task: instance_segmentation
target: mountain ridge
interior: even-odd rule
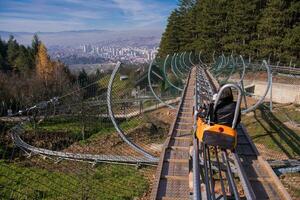
[[[48,46],[53,46],[57,45],[64,46],[74,46],[82,44],[91,43],[96,43],[108,41],[130,40],[134,41],[135,40],[139,40],[143,39],[148,40],[152,39],[154,43],[159,42],[162,34],[163,30],[159,29],[129,30],[120,30],[92,29],[90,30],[72,30],[68,31],[48,32],[36,32],[42,41]],[[14,32],[4,31],[0,30],[0,38],[7,40],[9,37],[9,35],[13,35],[17,41],[23,44],[27,45],[31,44],[32,36],[36,33],[32,32]]]

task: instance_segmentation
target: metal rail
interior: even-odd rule
[[[184,77],[184,73],[180,70],[179,69],[178,64],[177,66],[177,61],[178,55],[179,57],[179,62],[180,68],[182,68],[180,63],[180,59],[181,53],[180,56],[179,55],[179,53],[177,53],[174,61],[175,67],[179,73],[180,75],[180,76]]]
[[[169,55],[167,55],[167,57],[165,59],[164,63],[163,70],[165,77],[166,81],[174,88],[180,91],[183,91],[183,89],[176,86],[172,83],[171,82],[168,77],[167,72],[166,74],[166,69],[167,61],[169,57]],[[171,63],[171,71],[172,69],[172,64],[173,58],[172,56]]]
[[[268,76],[267,81],[267,86],[263,94],[258,100],[255,104],[249,107],[245,106],[247,107],[241,111],[243,115],[244,114],[251,112],[256,109],[259,105],[261,105],[268,93],[271,87],[272,81],[272,73],[270,67],[266,61],[264,59],[261,66],[265,67]],[[245,76],[246,66],[242,56],[238,57],[241,59],[242,63],[243,70],[241,74],[240,78],[237,82],[237,84],[238,84],[242,87],[244,96],[243,98],[246,106],[247,104],[246,97],[247,92],[244,91],[244,87],[243,82]],[[213,73],[216,71],[220,71],[223,64],[223,56],[220,58],[222,58],[221,62],[215,67],[211,67],[210,70],[214,72]],[[231,72],[230,74],[229,76],[231,76]],[[221,72],[218,73],[222,73],[222,70]],[[227,78],[228,81],[228,76]],[[216,76],[218,76],[217,74]]]
[[[178,72],[179,71],[177,67],[176,61],[177,53],[174,53],[173,57],[172,55],[171,66],[171,70],[177,79],[181,79],[180,78],[175,71],[174,66]],[[174,61],[175,58],[175,63]]]
[[[150,63],[148,70],[148,84],[151,91],[154,96],[158,101],[172,109],[175,109],[175,107],[162,100],[155,92],[153,89],[151,81],[151,71],[154,60],[154,58]]]
[[[54,151],[47,149],[35,147],[29,144],[22,140],[20,136],[25,132],[23,126],[30,122],[30,116],[24,117],[22,118],[21,122],[10,130],[11,136],[14,143],[17,146],[29,155],[41,155],[49,157],[49,158],[54,157],[60,160],[66,160],[83,161],[95,163],[102,162],[116,163],[139,164],[148,164],[152,165],[158,163],[158,158],[155,157],[148,153],[132,142],[128,140],[122,130],[119,128],[117,123],[116,123],[114,114],[111,108],[111,92],[113,81],[118,70],[120,66],[120,63],[117,63],[110,80],[107,95],[107,104],[109,109],[109,114],[115,127],[119,132],[121,138],[130,146],[143,155],[139,157],[129,156],[110,155],[100,154],[89,154],[73,153],[57,151]],[[58,98],[56,97],[48,101],[44,101],[34,106],[19,112],[17,114],[27,113],[35,109],[41,109],[45,108],[50,104],[57,104]],[[142,113],[153,110],[166,105],[162,104],[157,106],[151,107],[144,109]],[[137,115],[131,114],[135,116]]]
[[[246,175],[241,164],[241,162],[239,158],[235,152],[234,151],[230,153],[234,156],[233,157],[234,163],[237,170],[237,173],[241,181],[245,195],[249,200],[256,199],[255,195]],[[236,184],[233,177],[231,167],[229,163],[228,155],[226,150],[221,150],[222,152],[222,159],[224,163],[225,163],[227,168],[227,172],[226,174],[229,185],[230,190],[234,195],[235,199],[240,199],[239,193],[238,193],[237,189]],[[239,106],[241,103],[241,88],[234,84],[228,84],[221,87],[216,99],[214,106],[214,109],[216,109],[217,103],[223,90],[227,87],[233,87],[237,89],[239,93],[238,96],[237,105],[235,111],[235,116],[233,122],[232,127],[235,127],[239,110]],[[209,85],[214,84],[210,88],[216,92],[218,87],[220,86],[214,81],[213,82],[210,76],[210,82],[208,83]],[[223,176],[219,173],[220,179],[221,180]],[[215,152],[217,156],[217,149],[215,149]],[[224,192],[222,192],[223,194],[223,198],[224,196]]]
[[[291,198],[284,188],[276,175],[267,162],[262,159],[257,150],[254,144],[250,138],[246,130],[243,125],[239,125],[237,129],[238,131],[238,136],[237,147],[235,151],[230,153],[237,170],[237,173],[242,184],[245,195],[248,199],[291,199]],[[215,91],[219,86],[210,74],[207,71],[210,81],[213,87]],[[243,160],[241,163],[241,159]]]
[[[170,129],[169,135],[165,143],[164,148],[161,155],[156,175],[156,180],[152,190],[151,199],[178,198],[189,199],[190,195],[189,180],[189,162],[190,156],[189,152],[190,146],[192,139],[192,125],[191,121],[193,120],[192,107],[193,96],[194,90],[193,91],[194,84],[193,77],[194,79],[193,69],[191,73],[188,77],[187,81],[177,112],[176,118],[173,123]]]
[[[141,147],[136,144],[127,138],[125,134],[116,121],[114,114],[112,110],[111,103],[111,94],[113,82],[118,71],[121,65],[121,62],[118,62],[116,66],[111,75],[108,86],[107,95],[107,102],[109,115],[114,126],[122,140],[126,142],[131,148],[140,153],[147,158],[152,161],[158,162],[156,161],[159,159],[149,153]]]
[[[242,125],[238,126],[238,145],[236,151],[231,151],[228,156],[228,151],[220,149],[223,162],[222,164],[218,155],[218,148],[211,149],[206,145],[199,142],[195,135],[191,134],[193,127],[195,133],[197,116],[199,109],[207,102],[211,101],[213,95],[217,90],[219,86],[209,72],[205,70],[206,66],[201,62],[201,52],[199,55],[199,61],[201,65],[193,68],[188,67],[185,62],[185,56],[186,52],[180,54],[179,61],[183,61],[184,67],[180,67],[186,71],[192,70],[189,74],[184,89],[177,88],[171,84],[175,88],[183,91],[175,120],[172,125],[169,135],[162,153],[158,167],[157,182],[154,184],[152,196],[153,199],[174,198],[181,198],[188,199],[192,196],[194,200],[203,198],[215,200],[220,198],[227,199],[227,194],[225,190],[225,180],[222,176],[223,171],[226,175],[226,180],[228,183],[231,195],[236,199],[240,199],[239,191],[237,190],[236,179],[233,173],[237,174],[242,185],[246,198],[250,200],[255,199],[290,199],[290,197],[268,164],[259,155],[255,146],[251,140],[245,129]],[[140,163],[152,165],[157,163],[158,159],[128,139],[123,131],[118,125],[116,121],[116,117],[112,110],[111,101],[113,81],[122,63],[118,62],[110,77],[107,94],[107,102],[109,114],[114,126],[123,140],[132,148],[143,155],[142,157],[127,156],[105,155],[81,154],[56,151],[35,147],[28,144],[21,139],[20,135],[25,132],[23,125],[30,121],[29,117],[24,119],[24,123],[19,124],[10,130],[15,145],[19,147],[29,154],[38,154],[61,159],[92,162],[93,163],[102,162],[135,164]],[[151,90],[156,99],[164,106],[175,108],[157,96],[152,87],[151,82],[151,73],[152,61],[148,73],[148,82]],[[215,192],[215,184],[214,173],[218,174],[222,190],[222,195]],[[270,86],[268,85],[264,95],[255,105],[242,112],[244,113],[249,112],[257,108],[266,96]],[[177,57],[179,54],[174,54],[171,63],[171,70],[178,79],[173,68],[173,61],[175,55],[175,67],[183,76],[186,75],[177,68]],[[28,110],[46,106],[44,104],[52,103],[55,101],[47,101]],[[241,82],[243,81],[246,67],[243,60],[243,72],[241,76]],[[169,55],[165,60],[164,65],[164,73],[167,81],[166,65]],[[193,187],[189,187],[190,178],[188,174],[192,173]],[[263,63],[268,73],[271,73],[265,60]],[[201,184],[205,185],[204,189],[205,193],[201,193]],[[240,88],[233,84],[228,86],[235,87],[240,92]],[[192,155],[190,155],[190,147],[191,143],[193,147]],[[212,159],[211,152],[216,154],[215,160]],[[222,64],[216,67],[221,68],[223,64],[224,60],[222,55]],[[192,64],[190,53],[189,58],[190,63]],[[235,116],[233,125],[237,120]],[[257,177],[251,176],[253,172]],[[228,64],[225,57],[225,65]],[[217,99],[221,96],[219,92]],[[222,92],[225,86],[220,89]]]
[[[47,149],[35,147],[31,145],[28,144],[21,139],[20,135],[21,135],[25,132],[24,128],[19,125],[18,125],[13,128],[10,131],[12,139],[13,140],[15,145],[17,146],[29,155],[29,156],[34,155],[40,155],[59,158],[61,160],[66,160],[85,161],[95,163],[101,162],[120,163],[125,163],[134,164],[138,163],[145,164],[150,164],[152,165],[157,163],[157,160],[151,160],[147,158],[130,156],[105,155],[97,154],[99,155],[93,154],[89,154],[73,153],[58,151],[54,151]]]
[[[251,112],[256,109],[259,105],[261,105],[268,93],[270,89],[271,85],[271,79],[272,77],[270,68],[265,60],[263,60],[263,64],[265,67],[267,71],[268,77],[267,83],[267,87],[266,87],[265,91],[261,97],[255,104],[250,107],[246,109],[242,110],[242,114],[245,114]]]

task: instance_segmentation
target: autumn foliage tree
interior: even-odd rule
[[[36,57],[36,72],[37,76],[44,84],[46,88],[45,92],[47,91],[48,95],[59,95],[68,84],[70,83],[69,78],[69,74],[66,66],[62,63],[58,61],[54,61],[50,59],[50,57],[47,52],[47,49],[43,43],[38,44],[38,49]]]
[[[9,37],[8,41],[2,40],[0,37],[0,116],[6,114],[6,110],[10,108],[15,112],[21,109],[41,101],[47,100],[56,96],[60,96],[64,94],[68,91],[73,90],[77,87],[75,83],[75,77],[70,72],[67,66],[59,61],[52,60],[48,54],[46,46],[40,41],[37,35],[34,35],[31,46],[25,46],[18,43],[13,36]]]
[[[47,85],[48,81],[50,80],[54,70],[54,67],[53,67],[47,52],[47,50],[44,44],[42,43],[38,46],[38,50],[36,60],[36,72],[38,77],[42,80],[44,80],[46,85]]]

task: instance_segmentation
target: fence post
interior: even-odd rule
[[[270,72],[271,70],[270,77],[271,75],[270,80],[271,84],[270,85],[270,112],[272,112],[273,108],[272,95],[273,81],[273,72],[271,64],[270,67]]]

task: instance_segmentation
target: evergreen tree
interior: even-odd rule
[[[251,44],[257,49],[257,56],[261,58],[266,58],[271,55],[278,58],[280,57],[282,52],[282,48],[281,44],[285,35],[286,31],[285,26],[287,17],[287,13],[286,11],[287,5],[286,1],[282,0],[269,0],[267,3],[267,7],[263,11],[262,16],[258,23],[257,30],[258,39]]]
[[[15,70],[19,72],[28,72],[32,69],[34,64],[33,64],[30,50],[29,50],[25,47],[22,44],[20,47],[19,45],[18,55],[16,59],[15,60]]]
[[[7,45],[6,45],[5,41],[2,41],[1,37],[0,40],[0,71],[4,71],[8,70],[8,66],[6,62]]]
[[[287,24],[286,26],[290,29],[294,28],[295,26],[299,26],[300,18],[300,1],[298,0],[292,0],[289,5],[289,8],[287,10]]]
[[[38,52],[38,48],[41,43],[41,40],[40,42],[39,38],[37,34],[34,34],[32,41],[32,46],[31,44],[32,52],[32,53],[34,57],[36,56]]]
[[[294,27],[294,28],[289,30],[283,40],[282,45],[284,50],[282,54],[281,61],[285,62],[283,63],[288,63],[291,61],[298,66],[300,66],[300,53],[299,55],[300,49],[300,23]]]
[[[287,32],[282,42],[283,50],[283,52],[280,60],[286,63],[290,63],[290,61],[298,66],[300,65],[300,53],[299,55],[300,49],[300,11],[299,13],[300,7],[300,1],[294,0],[292,1],[291,1],[288,9],[287,10],[287,21],[286,25],[287,29]]]
[[[84,69],[82,69],[79,74],[78,77],[78,81],[80,86],[83,87],[87,86],[89,82],[89,80],[88,75]]]
[[[158,55],[161,57],[165,57],[167,54],[171,54],[179,51],[179,34],[178,36],[179,29],[178,18],[179,18],[177,10],[174,10],[168,19],[168,23],[165,31],[162,36],[161,42],[160,43]]]
[[[5,61],[5,60],[1,54],[0,55],[0,71],[4,71],[5,69],[5,63],[4,65]]]
[[[179,11],[185,13],[189,12],[193,7],[195,5],[196,1],[197,0],[179,0],[178,7],[179,5]]]
[[[0,36],[0,56],[1,54],[4,58],[6,53],[7,50],[5,41],[2,40]]]
[[[202,55],[210,60],[214,51],[218,54],[222,52],[233,52],[237,54],[249,55],[253,58],[268,58],[271,53],[273,57],[287,63],[290,59],[299,61],[299,42],[300,0],[234,0],[230,1],[222,0],[179,0],[178,8],[173,11],[169,17],[166,29],[163,34],[159,49],[159,56],[163,57],[169,54],[173,55],[174,52],[193,51],[203,51]]]
[[[226,21],[225,21],[227,13],[226,14],[226,9],[228,2],[225,0],[203,0],[198,2],[194,5],[196,6],[195,11],[197,13],[196,17],[197,21],[196,28],[196,38],[193,45],[196,49],[198,51],[202,50],[206,56],[211,56],[216,49],[220,54],[223,50],[223,45],[221,39],[226,33]]]
[[[194,14],[193,9],[195,2],[194,0],[180,0],[179,3],[179,7],[177,11],[178,19],[178,27],[179,47],[179,51],[185,51],[191,49],[190,44],[192,43],[195,36],[194,34],[195,32],[195,27]]]
[[[8,63],[13,70],[17,71],[17,69],[15,63],[16,59],[18,56],[19,50],[19,46],[18,44],[12,35],[11,34],[7,43],[7,59]]]
[[[224,50],[228,52],[233,52],[237,54],[254,54],[251,51],[251,47],[249,43],[255,38],[256,30],[256,25],[258,20],[259,12],[259,1],[257,0],[247,1],[249,0],[234,0],[229,2],[229,4],[227,7],[227,19],[226,17],[227,32],[222,39],[222,43],[224,44]]]

